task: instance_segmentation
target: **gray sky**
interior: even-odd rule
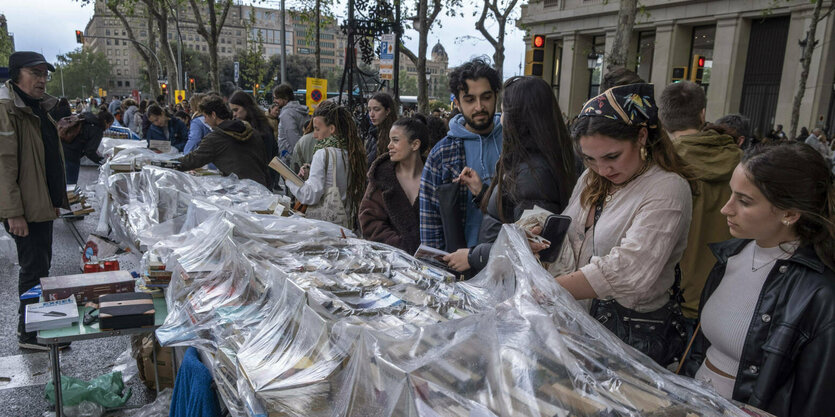
[[[93,6],[82,6],[79,2],[71,0],[3,0],[0,5],[0,12],[6,15],[10,32],[14,33],[16,50],[33,50],[42,52],[48,61],[56,61],[56,56],[74,49],[79,46],[75,41],[74,30],[79,29],[83,30],[93,13]],[[493,49],[486,40],[463,39],[467,35],[481,37],[475,27],[476,18],[470,12],[463,17],[452,18],[444,16],[441,19],[441,27],[434,27],[429,37],[429,49],[440,39],[450,58],[450,66],[455,66],[477,55],[492,55]],[[507,78],[520,72],[519,65],[523,58],[524,48],[522,40],[523,32],[513,26],[509,26],[506,42],[506,53],[504,73]],[[406,35],[412,37],[404,42],[411,48],[417,51],[417,31],[407,31]],[[346,14],[344,7],[337,7],[336,15],[341,18]],[[271,7],[278,1],[268,0],[266,4]],[[288,8],[293,4],[293,0],[288,0]],[[474,6],[466,8],[472,10]]]

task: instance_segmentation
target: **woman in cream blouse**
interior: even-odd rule
[[[686,165],[676,153],[670,140],[659,124],[652,84],[634,84],[613,88],[587,102],[572,128],[572,136],[587,168],[579,179],[564,214],[573,219],[567,235],[577,266],[577,271],[556,277],[557,281],[578,300],[593,299],[591,314],[622,339],[661,363],[672,361],[679,352],[665,345],[683,340],[680,323],[674,320],[680,313],[676,302],[671,302],[671,290],[674,286],[676,266],[686,246],[691,214],[692,200]],[[643,320],[644,328],[629,328],[629,323],[639,323]],[[664,340],[679,334],[676,341]]]

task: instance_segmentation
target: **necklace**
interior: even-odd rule
[[[627,180],[620,184],[616,184],[610,183],[610,186],[604,199],[606,203],[610,202],[613,198],[613,194],[624,187],[647,171],[649,167],[650,163],[648,162],[644,163],[640,170]]]
[[[760,266],[756,266],[755,263],[756,254],[758,245],[754,242],[754,247],[752,252],[751,269],[752,272],[755,272],[769,265],[773,264],[777,260],[782,258],[783,260],[788,254],[789,256],[793,253],[797,246],[796,242],[791,242],[787,243],[787,247],[783,248],[781,243],[780,247],[784,252],[772,258]]]

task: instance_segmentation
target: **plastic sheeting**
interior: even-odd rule
[[[113,229],[145,251],[144,263],[159,258],[173,274],[166,294],[169,316],[156,333],[162,344],[199,347],[217,382],[217,389],[232,415],[345,416],[673,416],[748,415],[695,380],[672,374],[622,342],[591,317],[536,261],[521,230],[507,224],[493,247],[488,266],[468,282],[455,282],[451,274],[424,264],[390,246],[357,239],[337,225],[313,220],[252,213],[252,203],[273,195],[259,184],[230,177],[197,177],[147,164],[141,172],[108,176],[106,186],[113,204],[107,219]]]

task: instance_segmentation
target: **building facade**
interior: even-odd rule
[[[94,14],[86,26],[84,47],[105,54],[112,67],[111,77],[105,85],[97,86],[106,89],[110,95],[128,95],[138,87],[145,64],[129,40],[124,25],[106,6],[105,1],[97,0],[94,7]],[[263,43],[265,60],[281,53],[281,23],[279,10],[267,8],[247,6],[236,4],[231,7],[219,38],[218,58],[232,58],[240,51],[246,50],[248,42],[256,41],[260,35]],[[287,54],[314,54],[312,24],[297,12],[289,10],[285,17],[285,42]],[[324,72],[341,69],[344,62],[343,52],[347,37],[343,35],[335,18],[321,30],[321,64]],[[191,7],[186,3],[180,7],[178,20],[184,48],[208,53],[208,44],[197,32],[197,24]],[[139,43],[147,44],[149,39],[148,21],[138,6],[136,15],[126,18]],[[177,42],[177,28],[173,15],[164,38],[173,43]],[[157,56],[161,56],[159,50],[160,34],[156,33]],[[189,74],[198,77],[208,75],[198,74]]]
[[[764,135],[776,124],[789,125],[793,101],[800,82],[802,48],[798,43],[805,39],[811,22],[814,5],[807,0],[778,1],[766,0],[642,0],[629,47],[627,68],[634,70],[645,80],[656,85],[656,96],[672,81],[674,68],[686,66],[688,75],[693,71],[693,58],[698,55],[705,58],[703,85],[707,95],[706,119],[710,121],[731,113],[741,113],[751,118],[756,132]],[[544,79],[551,83],[562,110],[568,116],[576,115],[586,100],[597,94],[606,56],[610,53],[615,35],[620,2],[600,0],[532,0],[522,8],[520,23],[530,33],[546,36]],[[835,16],[829,15],[819,21],[816,32],[817,46],[814,50],[804,97],[801,104],[799,126],[832,127],[835,122],[835,44],[833,40]],[[832,0],[822,0],[824,13]]]
[[[449,96],[448,73],[449,58],[447,53],[440,40],[431,48],[431,56],[426,62],[426,74],[424,74],[428,82],[428,93],[431,98],[438,99],[447,100]],[[406,76],[411,77],[417,77],[418,75],[416,66],[405,54],[401,53],[399,61],[401,71],[405,70]],[[372,64],[372,68],[379,69],[379,58],[375,58]]]

